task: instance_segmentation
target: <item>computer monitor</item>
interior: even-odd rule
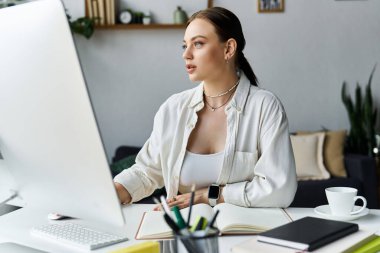
[[[125,224],[121,208],[114,185],[89,95],[63,5],[60,0],[40,0],[2,9],[0,9],[0,154],[0,170],[9,170],[15,181],[18,194],[26,203],[27,207],[37,208],[87,220],[121,226]]]

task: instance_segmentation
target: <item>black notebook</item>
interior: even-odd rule
[[[300,219],[260,234],[257,239],[259,241],[287,247],[302,250],[312,251],[327,244],[352,233],[358,231],[358,224],[339,221],[322,219],[313,217],[306,217],[301,219]]]

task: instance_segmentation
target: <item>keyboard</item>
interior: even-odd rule
[[[32,228],[31,235],[48,240],[54,242],[58,242],[65,245],[78,248],[78,249],[91,250],[103,247],[114,244],[120,242],[128,240],[126,236],[119,236],[95,230],[81,226],[81,225],[69,222],[60,223],[44,225],[40,227]]]

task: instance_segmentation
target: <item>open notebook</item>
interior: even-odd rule
[[[216,210],[220,210],[219,214],[214,225],[221,231],[221,234],[257,234],[292,221],[289,215],[282,208],[245,208],[226,203],[216,205],[214,208],[206,204],[197,204],[192,207],[191,221],[190,224],[193,224],[198,216],[202,216],[209,220],[210,220]],[[159,211],[150,211],[144,213],[138,230],[135,237],[137,239],[165,239],[172,238],[173,234],[163,217],[163,212]],[[181,210],[181,213],[185,220],[187,219],[189,207]]]

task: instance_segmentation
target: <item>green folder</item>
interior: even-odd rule
[[[380,251],[380,238],[378,235],[376,238],[370,241],[359,248],[351,252],[352,253],[375,253],[379,251]]]

